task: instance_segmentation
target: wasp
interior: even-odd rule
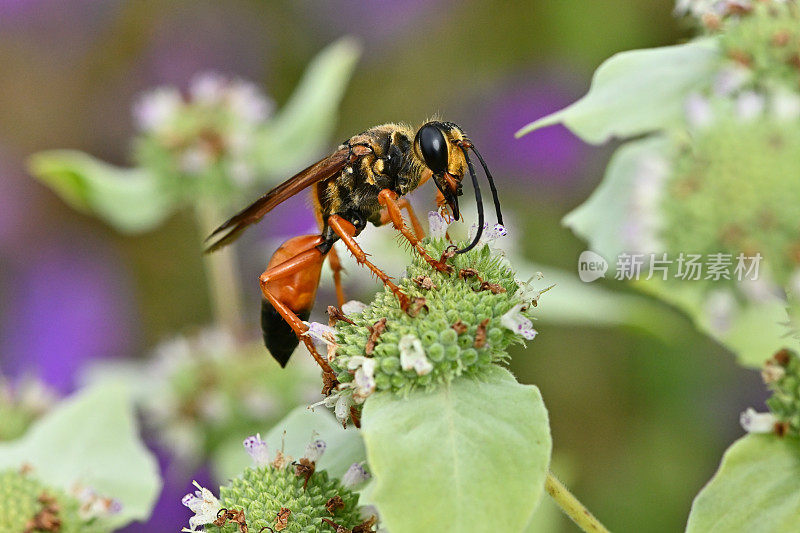
[[[315,214],[321,229],[320,234],[294,237],[283,243],[273,255],[259,280],[263,296],[261,315],[261,326],[266,347],[281,366],[285,365],[301,340],[328,377],[333,375],[328,361],[320,355],[307,335],[307,322],[314,302],[324,260],[328,259],[332,270],[339,307],[345,302],[341,282],[342,267],[333,244],[340,240],[354,256],[358,264],[370,270],[398,299],[402,310],[409,310],[410,301],[389,276],[374,264],[355,239],[369,222],[377,227],[390,222],[430,266],[441,272],[451,272],[446,253],[439,258],[431,257],[420,242],[424,237],[424,231],[406,196],[432,178],[437,188],[437,204],[457,221],[460,216],[458,198],[463,194],[462,181],[468,170],[474,188],[478,211],[478,229],[471,243],[452,253],[465,253],[479,242],[484,226],[484,216],[480,188],[468,150],[473,150],[484,170],[493,196],[498,222],[503,223],[496,187],[486,163],[462,129],[452,122],[429,121],[415,131],[407,125],[390,123],[373,127],[344,141],[332,154],[303,170],[268,192],[217,228],[209,237],[207,252],[215,251],[233,241],[249,226],[255,224],[280,203],[310,187]],[[402,213],[404,208],[412,227],[406,225]]]

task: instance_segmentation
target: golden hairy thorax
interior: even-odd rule
[[[414,190],[428,180],[431,174],[414,143],[416,130],[407,124],[387,123],[369,129],[348,139],[339,149],[349,146],[368,146],[371,152],[345,167],[336,175],[317,184],[312,190],[312,199],[321,227],[331,214],[342,214],[358,211],[369,222],[379,225],[381,207],[378,201],[378,195],[382,189],[390,189],[402,196]],[[452,141],[449,145],[449,173],[460,180],[466,171],[466,164],[462,152]],[[467,140],[466,136],[455,125],[447,132],[449,141]]]

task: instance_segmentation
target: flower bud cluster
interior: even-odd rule
[[[345,307],[346,320],[336,322],[334,356],[331,363],[341,384],[335,397],[337,417],[346,419],[349,404],[359,403],[375,391],[389,391],[403,396],[416,388],[428,389],[462,375],[478,376],[492,364],[507,360],[510,345],[535,338],[536,332],[532,326],[532,310],[540,294],[527,283],[519,283],[502,254],[493,251],[486,242],[468,252],[452,256],[446,261],[452,268],[452,272],[439,272],[417,255],[398,285],[409,298],[409,309],[404,311],[395,295],[388,289],[376,295],[372,303],[351,311],[352,303]],[[444,237],[422,241],[430,256],[438,258],[448,249],[449,243]],[[505,231],[486,231],[501,236]]]
[[[197,526],[204,526],[206,531],[231,532],[268,530],[298,533],[309,533],[329,530],[334,531],[327,523],[335,523],[348,531],[355,530],[361,526],[374,523],[374,519],[364,521],[358,503],[359,495],[351,489],[369,477],[361,464],[355,463],[341,480],[330,477],[327,471],[317,469],[315,465],[326,449],[325,442],[318,439],[308,444],[303,457],[296,461],[277,450],[271,459],[268,447],[258,434],[245,439],[244,447],[254,462],[254,466],[246,468],[243,474],[221,487],[219,500],[210,491],[196,484],[198,490],[185,496],[182,502],[195,513],[185,531],[197,531]],[[372,531],[371,527],[365,526],[360,530],[364,533]]]
[[[780,351],[767,361],[762,371],[762,377],[773,394],[767,401],[769,409],[776,419],[775,431],[782,435],[800,436],[800,357],[796,352],[785,349]]]
[[[145,93],[134,107],[134,119],[142,134],[136,142],[136,156],[140,165],[156,172],[178,191],[190,185],[180,178],[202,177],[206,179],[193,181],[195,186],[209,187],[214,185],[221,190],[205,190],[210,193],[220,192],[252,183],[255,175],[253,147],[258,130],[270,116],[273,105],[255,84],[239,79],[230,79],[215,73],[209,72],[196,75],[185,94],[173,87],[160,87]]]
[[[57,531],[61,533],[108,533],[113,529],[104,521],[104,517],[119,511],[120,505],[114,500],[100,497],[90,489],[76,489],[74,494],[69,494],[60,489],[48,486],[37,479],[26,467],[21,470],[10,470],[0,471],[0,523],[2,530],[10,532]]]
[[[295,405],[308,402],[319,395],[315,372],[312,365],[295,365],[282,371],[270,357],[265,357],[263,344],[259,342],[240,343],[231,333],[217,329],[207,329],[193,336],[176,338],[161,345],[156,349],[154,360],[145,371],[148,379],[141,396],[146,423],[168,448],[180,459],[190,463],[212,454],[218,447],[238,435],[250,433],[256,428],[271,425]]]

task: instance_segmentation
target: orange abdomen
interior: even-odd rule
[[[319,251],[318,258],[309,261],[305,267],[297,272],[268,282],[266,287],[268,291],[289,308],[303,321],[307,321],[314,303],[320,279],[322,266],[326,256]],[[283,366],[285,366],[299,341],[291,327],[275,309],[270,302],[265,299],[262,303],[261,322],[264,341],[267,348],[275,359]],[[307,235],[289,239],[274,253],[268,264],[268,270],[278,266],[288,260],[295,258],[300,254],[315,247],[322,242],[322,237]]]

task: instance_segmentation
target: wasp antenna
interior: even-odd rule
[[[497,219],[499,224],[503,225],[503,221],[499,199],[496,187],[495,186],[493,178],[484,160],[481,155],[474,146],[470,144],[470,147],[475,154],[478,158],[484,170],[490,185],[491,190],[496,210]]]
[[[455,252],[460,254],[467,252],[476,246],[482,235],[484,224],[484,214],[481,194],[477,178],[466,148],[464,146],[460,146],[467,162],[475,192],[478,214],[478,226],[476,234],[471,243],[466,247]]]

